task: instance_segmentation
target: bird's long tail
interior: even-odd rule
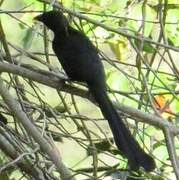
[[[152,157],[145,153],[138,143],[133,137],[130,132],[126,127],[122,120],[115,109],[106,92],[103,88],[99,88],[93,85],[89,84],[88,83],[89,88],[97,103],[98,103],[103,115],[108,121],[108,122],[113,134],[115,142],[119,150],[127,157],[129,164],[131,170],[137,170],[140,168],[138,167],[142,167],[147,171],[151,171],[155,169],[155,163]]]

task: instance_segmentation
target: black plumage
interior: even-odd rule
[[[107,120],[112,131],[114,138],[116,144],[118,148],[128,159],[131,170],[138,170],[141,166],[147,171],[152,171],[155,167],[155,163],[152,157],[145,153],[131,134],[129,130],[128,130],[112,104],[106,92],[106,87],[104,69],[97,50],[85,34],[76,30],[70,26],[66,18],[61,12],[57,11],[49,11],[51,12],[46,12],[34,18],[42,22],[50,29],[54,32],[54,39],[52,45],[53,49],[61,64],[69,78],[73,81],[85,82],[94,97],[100,108],[102,113]]]

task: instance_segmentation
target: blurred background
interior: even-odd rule
[[[2,25],[0,29],[1,41],[0,58],[2,62],[15,65],[49,77],[65,74],[50,45],[54,34],[41,24],[33,21],[33,17],[45,11],[52,10],[55,5],[59,3],[72,26],[76,29],[85,33],[99,50],[100,57],[104,65],[109,95],[119,109],[124,121],[140,144],[146,151],[154,157],[157,167],[153,173],[145,173],[142,169],[138,172],[128,172],[127,160],[118,152],[112,139],[112,135],[107,122],[103,117],[99,109],[93,102],[89,101],[85,85],[74,83],[68,83],[70,87],[75,87],[75,92],[69,88],[69,92],[39,83],[34,80],[5,71],[1,68],[1,75],[10,93],[21,105],[24,111],[37,127],[45,134],[52,139],[58,149],[65,164],[70,168],[77,179],[156,179],[169,179],[173,180],[179,178],[177,153],[179,146],[177,136],[178,132],[179,106],[179,63],[178,59],[179,45],[179,2],[174,0],[74,0],[62,1],[30,0],[0,0],[0,20]],[[8,121],[2,122],[0,134],[8,131],[11,138],[7,140],[19,154],[27,153],[20,159],[27,158],[30,166],[33,164],[55,179],[60,179],[59,174],[55,167],[45,154],[39,150],[35,151],[37,145],[1,98],[0,102],[1,112]],[[31,179],[31,174],[23,171],[18,165],[18,154],[16,161],[2,148],[0,152],[0,179]],[[154,115],[156,123],[150,120],[149,113]],[[170,127],[169,134],[164,133],[166,127]],[[121,103],[125,105],[126,110],[120,108]],[[146,117],[140,116],[142,112],[146,112]],[[80,14],[85,15],[88,19],[81,18]],[[137,111],[133,114],[130,108]],[[81,90],[87,94],[80,94]],[[72,13],[77,11],[77,15]]]

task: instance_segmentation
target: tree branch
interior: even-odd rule
[[[4,101],[8,106],[12,113],[21,123],[26,130],[34,139],[40,146],[41,149],[48,154],[48,155],[52,161],[56,166],[61,176],[61,178],[65,180],[66,179],[75,180],[68,168],[63,164],[60,154],[57,149],[47,136],[44,138],[41,133],[37,128],[30,120],[22,109],[19,103],[14,99],[5,86],[2,79],[0,77],[0,94],[2,97]]]
[[[89,100],[94,103],[94,100],[92,96],[90,96],[89,92],[86,90],[75,87],[71,85],[66,84],[64,81],[64,76],[61,76],[61,79],[60,75],[56,76],[48,71],[44,71],[44,69],[40,74],[41,70],[40,69],[35,71],[22,67],[16,65],[0,62],[0,72],[5,72],[12,73],[37,82],[62,91],[88,99]],[[150,124],[163,130],[165,130],[165,127],[168,127],[173,134],[175,135],[179,134],[179,128],[176,127],[171,123],[162,118],[152,114],[143,112],[142,111],[120,103],[114,103],[117,109],[133,117],[139,122],[144,122]]]
[[[16,165],[30,176],[31,176],[35,179],[40,180],[45,180],[45,178],[43,172],[32,164],[32,163],[28,161],[23,157],[21,159],[17,160],[17,158],[21,157],[22,153],[21,155],[14,147],[13,144],[10,143],[6,137],[12,139],[12,134],[10,137],[7,131],[3,130],[2,126],[1,128],[0,126],[0,146],[2,151],[3,149],[3,152],[14,160],[14,162],[11,162],[11,166],[14,165]],[[0,174],[3,170],[3,167],[1,165],[0,172]],[[7,165],[6,166],[7,168]]]
[[[160,43],[152,40],[152,39],[145,37],[141,36],[137,36],[127,33],[123,30],[117,29],[110,26],[108,26],[93,19],[89,18],[86,16],[75,11],[62,6],[58,3],[52,0],[37,0],[37,1],[46,3],[51,5],[56,8],[63,10],[63,11],[73,15],[81,19],[83,19],[91,23],[101,27],[107,30],[121,35],[127,38],[128,38],[141,41],[150,43],[151,44],[158,45],[158,46],[170,49],[174,51],[179,52],[179,48],[165,44]]]

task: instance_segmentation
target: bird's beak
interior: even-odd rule
[[[33,20],[42,22],[43,20],[42,15],[37,15],[39,16],[35,16],[33,19]]]

